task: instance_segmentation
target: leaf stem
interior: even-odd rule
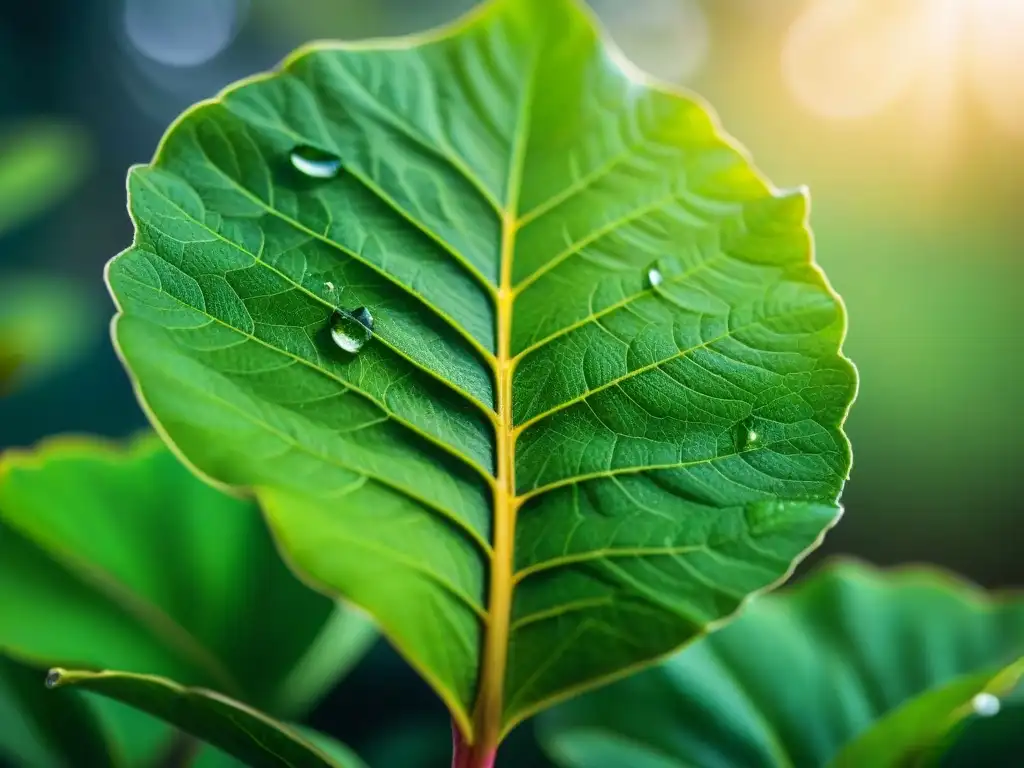
[[[453,751],[452,768],[493,768],[496,755],[496,749],[478,757],[475,753],[472,745],[468,744],[454,721],[452,727]]]

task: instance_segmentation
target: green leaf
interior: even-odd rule
[[[236,758],[252,768],[361,768],[360,762],[339,762],[306,739],[297,731],[216,692],[194,688],[186,688],[161,677],[113,672],[94,673],[79,671],[53,670],[50,678],[57,687],[69,686],[80,687],[123,702],[171,723]],[[331,745],[335,755],[342,757],[354,757],[346,749]],[[223,761],[211,756],[205,758],[207,765],[224,765]],[[318,735],[317,739],[326,741],[326,737]]]
[[[904,766],[923,755],[972,710],[973,697],[986,692],[997,695],[1011,689],[1024,670],[1024,596],[995,600],[970,585],[926,568],[886,573],[852,563],[829,567],[790,591],[756,599],[737,621],[705,638],[658,667],[558,707],[543,717],[541,734],[551,753],[565,766],[659,768],[738,766],[784,768],[827,765],[846,768]]]
[[[812,262],[805,193],[773,190],[695,98],[649,81],[626,64],[574,0],[494,0],[453,26],[423,36],[361,45],[327,44],[300,50],[277,73],[241,83],[184,114],[166,134],[151,165],[133,168],[128,181],[135,245],[109,263],[108,280],[119,308],[115,338],[151,418],[195,467],[224,484],[254,489],[288,558],[310,581],[371,611],[392,641],[443,697],[465,737],[486,753],[514,723],[554,701],[652,662],[732,614],[748,595],[778,583],[833,522],[851,456],[841,426],[855,391],[855,372],[838,350],[846,327],[842,306]],[[371,339],[353,354],[331,342],[337,308],[340,325]],[[361,326],[351,314],[363,306],[374,318]]]
[[[962,727],[953,730],[944,745],[947,749],[938,763],[943,768],[973,768],[1003,765],[1011,755],[1019,755],[1024,747],[1024,684],[1019,684],[1016,691],[1002,698],[1000,711],[994,716],[975,716],[964,721]]]
[[[168,750],[175,735],[168,726],[123,704],[86,692],[70,691],[48,692],[43,684],[47,671],[0,654],[0,759],[7,758],[20,768],[69,768],[114,766],[118,768],[152,768],[154,761]]]
[[[279,715],[294,716],[304,711],[371,638],[365,619],[306,588],[289,572],[277,554],[254,504],[225,495],[194,477],[156,438],[146,436],[124,450],[88,439],[56,439],[31,452],[8,452],[0,463],[0,651],[40,665],[67,665],[166,675],[183,682],[222,690]]]
[[[0,758],[6,758],[16,765],[31,768],[71,768],[84,765],[96,768],[114,768],[121,764],[113,757],[115,749],[108,740],[97,714],[84,698],[75,692],[64,692],[56,696],[47,692],[42,683],[44,672],[0,655],[0,739]]]
[[[0,235],[50,206],[80,181],[89,161],[88,143],[81,131],[73,126],[50,122],[33,121],[29,123],[5,128],[0,134]]]

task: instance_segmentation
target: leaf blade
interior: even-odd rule
[[[404,40],[307,47],[288,58],[280,71],[241,83],[184,115],[167,134],[146,176],[160,178],[162,199],[131,195],[136,245],[109,264],[119,347],[150,416],[199,470],[227,484],[258,489],[294,565],[327,590],[342,594],[381,618],[389,637],[441,694],[468,741],[488,741],[549,702],[654,660],[732,614],[747,595],[776,584],[834,521],[851,457],[841,426],[855,391],[855,371],[839,350],[846,327],[841,303],[812,261],[806,195],[774,191],[696,99],[638,76],[572,0],[495,0],[450,27]],[[372,341],[353,358],[339,357],[323,334],[333,309],[323,290],[337,284],[377,316]],[[566,637],[590,637],[598,650],[545,670],[550,644],[529,616],[558,610],[559,601],[576,609]],[[302,179],[286,161],[298,146],[337,157],[341,170],[331,179]],[[625,593],[638,605],[622,638],[593,636],[590,627],[623,618],[597,611]],[[383,508],[384,527],[408,526],[384,542],[365,523],[369,506]],[[358,563],[330,563],[326,542],[361,553]],[[685,518],[712,519],[718,511],[731,522],[708,532]],[[613,532],[632,525],[651,534],[620,543]],[[385,584],[374,556],[399,565]],[[603,556],[611,547],[633,552],[632,560]],[[580,557],[557,563],[543,547]],[[375,279],[372,307],[359,291]],[[688,593],[690,605],[663,598],[673,592]],[[711,533],[719,554],[702,554]],[[561,538],[543,539],[549,524]]]
[[[43,673],[0,654],[0,711],[3,715],[4,728],[0,734],[0,754],[20,765],[30,765],[39,768],[66,768],[83,763],[101,768],[119,768],[122,764],[115,756],[115,751],[94,712],[82,697],[72,692],[67,692],[56,701],[48,696],[41,682]]]
[[[673,765],[750,766],[898,765],[928,749],[971,710],[971,699],[981,691],[1000,693],[1020,675],[1019,652],[1024,631],[1024,603],[1018,598],[990,599],[971,585],[930,569],[909,569],[887,573],[853,563],[826,568],[794,588],[756,600],[737,621],[701,640],[657,668],[557,708],[541,721],[549,752],[565,765],[599,766],[602,746],[616,742],[627,753],[659,755]]]
[[[367,622],[306,589],[282,564],[254,504],[219,493],[192,476],[153,436],[142,437],[126,448],[96,440],[77,438],[52,439],[35,450],[6,452],[0,466],[0,648],[43,665],[72,662],[84,666],[169,674],[190,682],[221,687],[259,703],[285,705],[284,714],[308,707],[317,688],[290,677],[296,662],[321,667],[329,681],[329,667],[345,660],[336,644],[340,624],[357,633]],[[260,635],[265,641],[254,645],[245,641],[248,632]],[[352,642],[346,649],[357,654],[366,642]],[[325,641],[308,650],[316,639]]]
[[[342,764],[335,762],[290,728],[245,705],[212,691],[183,687],[167,679],[153,676],[115,672],[90,672],[57,669],[50,672],[54,687],[79,687],[121,701],[170,723],[256,768],[336,768]]]

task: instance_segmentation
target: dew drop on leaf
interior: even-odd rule
[[[1000,700],[992,694],[986,692],[982,692],[974,696],[972,700],[972,706],[974,711],[978,716],[985,717],[992,717],[999,713],[1001,707]]]
[[[360,307],[350,312],[336,309],[331,319],[331,337],[333,341],[340,349],[353,354],[358,352],[372,336],[374,321],[370,312],[364,307]]]
[[[48,672],[45,679],[45,686],[48,688],[54,688],[61,682],[62,675],[60,670],[53,669]]]
[[[310,146],[303,145],[292,150],[290,157],[292,165],[301,173],[308,177],[320,179],[328,179],[336,177],[340,172],[342,165],[341,159],[334,155]]]
[[[659,286],[663,281],[663,277],[661,272],[656,268],[650,268],[647,273],[647,281],[650,287],[653,288]]]
[[[755,447],[761,439],[761,436],[755,428],[754,420],[750,419],[745,419],[736,426],[736,444],[737,450],[741,451],[748,450]]]

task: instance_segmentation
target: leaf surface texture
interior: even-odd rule
[[[839,351],[846,324],[842,307],[812,262],[805,193],[773,190],[695,98],[653,84],[631,69],[573,0],[494,0],[443,30],[407,39],[303,48],[274,73],[244,82],[184,114],[167,133],[152,164],[134,169],[128,181],[136,243],[109,264],[109,281],[120,310],[115,336],[149,414],[193,465],[222,483],[256,489],[287,557],[309,580],[370,610],[393,642],[438,691],[470,739],[477,721],[509,726],[553,701],[666,654],[733,612],[746,596],[778,581],[834,520],[851,456],[841,425],[855,390],[855,373]],[[354,356],[331,343],[332,316],[362,307],[374,316],[372,339]],[[295,155],[336,159],[336,173],[303,174]]]

